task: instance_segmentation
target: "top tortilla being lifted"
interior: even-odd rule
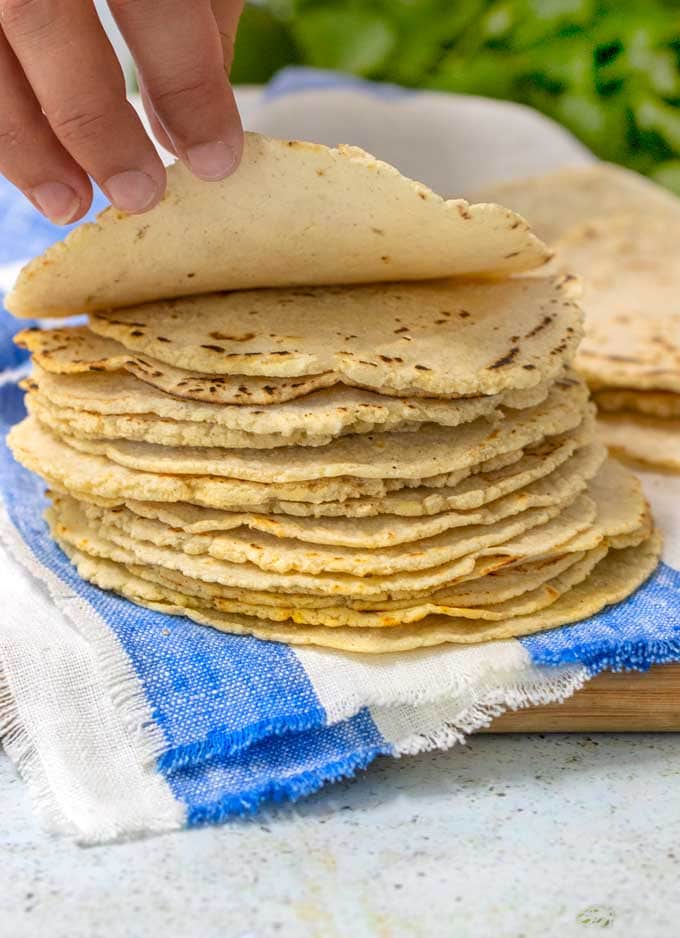
[[[58,316],[198,293],[259,287],[435,278],[471,274],[508,274],[536,268],[546,261],[549,253],[521,217],[495,204],[470,205],[462,199],[446,201],[421,184],[402,176],[395,168],[354,147],[341,146],[334,150],[317,144],[273,139],[247,133],[243,160],[236,174],[220,182],[199,182],[179,163],[168,170],[168,189],[161,203],[144,216],[128,215],[109,207],[93,223],[83,225],[24,268],[5,302],[8,309],[18,317]]]
[[[206,375],[264,375],[278,378],[335,373],[339,381],[398,394],[441,396],[483,395],[533,387],[558,375],[573,357],[582,334],[582,315],[573,297],[581,290],[573,277],[556,278],[518,277],[503,281],[443,280],[389,284],[258,290],[197,296],[91,315],[91,330],[169,365]]]
[[[543,175],[525,178],[489,186],[474,194],[475,200],[501,202],[527,219],[538,236],[551,243],[573,226],[621,212],[659,219],[673,218],[677,224],[680,217],[680,201],[664,188],[635,172],[607,163],[593,163],[593,165],[568,168]]]

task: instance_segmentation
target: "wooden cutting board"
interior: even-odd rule
[[[659,665],[644,673],[604,673],[589,681],[583,689],[561,704],[553,704],[507,713],[497,719],[483,732],[502,733],[597,732],[640,732],[644,731],[663,732],[680,731],[680,664]]]

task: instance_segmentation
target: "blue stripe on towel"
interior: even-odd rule
[[[228,817],[252,813],[263,803],[296,800],[320,789],[325,783],[350,777],[378,756],[393,754],[393,749],[380,735],[368,711],[364,709],[350,719],[330,727],[265,739],[236,756],[214,760],[199,767],[190,767],[171,773],[167,780],[175,797],[186,805],[189,826],[220,822]]]
[[[554,666],[582,663],[594,674],[606,669],[615,670],[647,670],[650,666],[680,659],[680,572],[662,563],[649,580],[624,602],[610,607],[598,614],[573,625],[521,639],[522,643],[537,664]]]

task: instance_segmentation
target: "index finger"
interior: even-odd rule
[[[184,0],[109,0],[109,6],[129,46],[138,67],[146,98],[156,119],[171,142],[174,150],[196,175],[206,180],[217,180],[229,175],[237,166],[242,153],[243,133],[233,93],[227,79],[222,41],[210,0],[197,0],[189,4]],[[236,21],[241,4],[232,2],[229,7],[236,10]]]

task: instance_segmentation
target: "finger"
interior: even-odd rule
[[[229,75],[233,61],[236,37],[239,20],[243,10],[244,4],[243,0],[211,0],[211,5],[223,48],[223,57],[226,74]]]
[[[209,0],[195,0],[190,4],[183,0],[109,0],[109,5],[135,59],[155,117],[173,143],[175,151],[196,176],[210,180],[224,178],[236,169],[242,153],[243,133],[233,93],[225,77],[222,43]]]
[[[233,60],[236,34],[239,20],[243,9],[244,3],[237,0],[212,0],[211,5],[222,44],[225,76],[227,80]],[[160,145],[170,152],[177,156],[173,143],[163,127],[155,111],[141,75],[138,75],[138,83],[143,105],[153,133]]]
[[[89,179],[59,143],[42,113],[39,105],[18,62],[4,36],[0,30],[0,172],[22,191],[45,216],[57,224],[66,224],[81,218],[91,203],[92,191]]]
[[[134,110],[125,99],[124,79],[115,54],[104,33],[92,3],[79,0],[0,0],[0,24],[56,136],[80,166],[97,181],[116,207],[129,212],[143,211],[153,206],[162,196],[165,185],[165,172],[161,161]]]
[[[143,105],[153,133],[159,144],[167,150],[177,156],[173,143],[166,132],[155,113],[154,109],[144,85],[142,77],[138,75],[138,83]]]

